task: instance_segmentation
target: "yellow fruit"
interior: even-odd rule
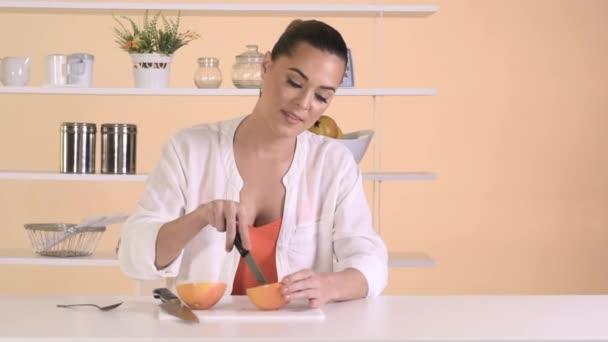
[[[337,124],[335,120],[330,117],[326,115],[322,115],[308,130],[314,133],[336,139],[337,138],[342,135],[340,129]]]
[[[343,133],[341,129],[340,128],[339,126],[338,128],[338,133],[336,139],[343,139]]]

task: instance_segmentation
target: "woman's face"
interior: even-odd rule
[[[272,130],[280,136],[295,136],[312,126],[315,122],[324,112],[332,101],[336,90],[342,81],[345,69],[345,63],[337,55],[322,51],[304,42],[297,44],[291,55],[283,55],[272,61],[268,52],[265,57],[262,69],[263,82],[260,113],[266,120]]]

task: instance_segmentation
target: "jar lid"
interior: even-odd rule
[[[68,60],[89,60],[93,61],[94,60],[94,56],[92,54],[82,53],[76,53],[72,54],[69,54],[67,57]]]
[[[61,129],[62,131],[75,133],[80,132],[87,133],[87,132],[91,133],[95,133],[96,131],[96,124],[94,123],[72,122],[63,122],[61,125]]]
[[[219,61],[217,58],[211,57],[201,57],[197,59],[199,66],[210,67],[218,67],[219,63]]]
[[[137,126],[134,124],[109,123],[108,123],[106,124],[102,124],[101,126],[101,130],[102,134],[105,133],[136,133],[137,131]]]
[[[263,60],[264,55],[258,51],[258,45],[246,45],[247,49],[244,53],[237,55],[236,58],[237,63],[252,63],[261,64]]]

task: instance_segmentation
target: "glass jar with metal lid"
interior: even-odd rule
[[[236,56],[236,61],[232,69],[232,81],[237,88],[260,88],[262,83],[261,72],[261,67],[264,55],[258,51],[258,45],[247,45],[247,50],[243,53]]]
[[[197,60],[198,64],[198,68],[195,73],[194,78],[195,85],[199,88],[218,88],[221,84],[222,80],[222,76],[221,72],[219,68],[219,59],[212,57],[202,57]]]

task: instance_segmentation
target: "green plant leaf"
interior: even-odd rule
[[[166,18],[161,11],[157,12],[154,16],[150,17],[147,9],[143,18],[143,26],[140,28],[132,19],[124,16],[119,17],[130,24],[131,30],[127,29],[123,22],[113,15],[113,19],[118,23],[119,27],[112,28],[115,37],[115,41],[121,49],[131,53],[157,53],[165,55],[170,55],[183,46],[187,45],[191,41],[199,38],[198,33],[191,31],[187,31],[183,33],[178,33],[181,15],[181,11],[178,11],[176,21]],[[163,27],[161,30],[158,26],[159,18],[163,23]]]

